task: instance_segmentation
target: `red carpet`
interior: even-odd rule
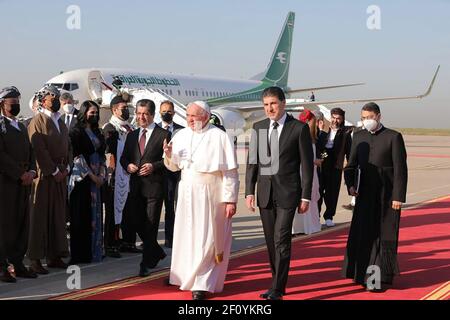
[[[399,260],[401,275],[395,278],[394,287],[383,293],[369,293],[348,279],[343,279],[340,273],[348,232],[348,225],[331,229],[309,237],[297,238],[293,242],[291,267],[285,300],[324,299],[347,300],[372,300],[376,299],[389,300],[413,300],[426,299],[439,300],[450,299],[450,196],[425,203],[419,207],[402,211],[399,251]],[[262,247],[247,251],[236,253],[231,260],[224,291],[212,297],[215,299],[254,300],[271,285],[266,249]],[[76,292],[56,298],[59,299],[72,299],[107,300],[118,299],[149,300],[153,299],[164,300],[191,300],[191,292],[182,292],[176,287],[165,287],[161,281],[168,276],[168,270],[164,270],[148,278],[133,278],[103,286]]]

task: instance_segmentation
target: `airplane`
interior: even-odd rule
[[[267,68],[263,73],[248,80],[238,80],[207,76],[166,73],[133,71],[118,69],[101,68],[81,69],[65,72],[49,80],[46,84],[52,84],[61,90],[70,92],[77,101],[94,100],[101,105],[101,119],[106,122],[110,114],[109,102],[117,92],[117,87],[113,84],[117,81],[122,84],[122,90],[132,94],[134,103],[143,98],[153,99],[157,107],[155,122],[160,122],[158,110],[160,103],[165,100],[171,100],[175,106],[175,114],[174,121],[186,126],[185,112],[187,103],[197,100],[206,100],[211,107],[212,114],[216,115],[220,122],[226,129],[241,133],[250,128],[253,123],[263,118],[264,114],[261,102],[261,92],[269,86],[279,86],[284,90],[287,96],[287,111],[301,111],[305,108],[312,109],[320,109],[324,114],[326,119],[330,120],[330,111],[325,105],[404,99],[421,99],[430,93],[438,72],[438,68],[427,91],[421,95],[399,97],[364,99],[355,99],[335,101],[310,101],[306,99],[295,99],[290,97],[298,93],[363,85],[363,83],[342,84],[308,88],[292,89],[288,86],[288,80],[295,16],[295,12],[289,12]]]

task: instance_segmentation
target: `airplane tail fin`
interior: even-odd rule
[[[287,88],[289,70],[291,53],[293,30],[294,29],[295,13],[293,12],[289,12],[284,25],[276,46],[270,61],[267,69],[262,80],[268,84],[278,86],[285,89]]]

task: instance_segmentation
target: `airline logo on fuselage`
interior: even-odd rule
[[[124,84],[133,85],[133,84],[152,85],[163,85],[167,87],[168,86],[181,86],[179,81],[177,80],[179,79],[171,78],[160,78],[153,76],[146,77],[142,77],[134,75],[124,76],[126,75],[112,75],[113,78],[116,77],[121,80]]]
[[[280,61],[279,62],[282,64],[285,64],[287,59],[286,57],[287,53],[285,52],[278,52],[276,59]]]

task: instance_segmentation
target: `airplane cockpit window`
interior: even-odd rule
[[[59,83],[52,83],[50,84],[56,87],[61,90],[69,91],[73,91],[79,89],[79,85],[76,83],[63,83],[65,84]]]

